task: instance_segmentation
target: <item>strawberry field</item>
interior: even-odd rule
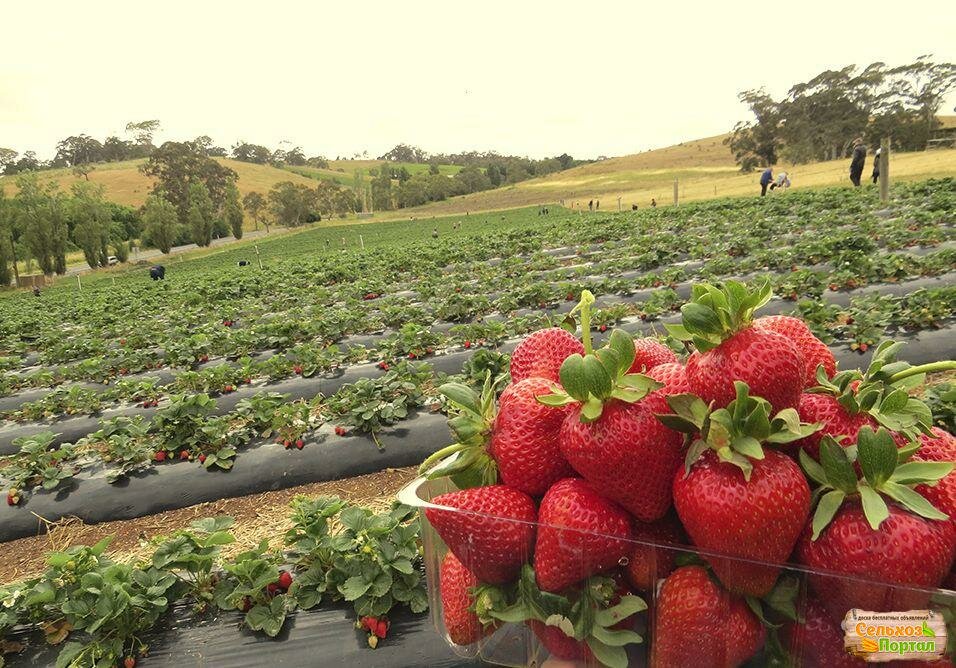
[[[953,489],[945,462],[953,460],[952,441],[930,427],[952,426],[953,390],[945,382],[924,393],[924,374],[956,356],[956,179],[897,185],[887,206],[869,192],[836,189],[590,216],[552,209],[312,230],[259,243],[258,256],[248,246],[168,265],[165,281],[150,281],[145,268],[27,294],[0,296],[0,479],[8,501],[0,509],[0,542],[34,535],[46,521],[75,516],[89,523],[141,517],[209,501],[341,478],[451,457],[403,500],[430,506],[424,532],[408,504],[381,513],[332,499],[299,499],[290,510],[294,525],[279,551],[260,545],[227,559],[219,548],[235,541],[229,518],[207,519],[158,543],[148,563],[114,563],[105,544],[53,553],[46,574],[0,588],[4,665],[48,655],[61,666],[164,665],[145,639],[171,620],[188,627],[214,610],[240,618],[246,635],[281,639],[329,609],[356,619],[370,645],[401,645],[388,620],[434,652],[382,665],[454,665],[478,657],[519,666],[546,655],[598,665],[762,665],[795,657],[800,665],[837,665],[807,649],[815,637],[843,638],[835,615],[843,601],[865,609],[945,608],[938,591],[952,567],[956,531],[935,530]],[[780,318],[773,338],[806,343],[782,363],[761,357],[741,369],[710,367],[711,381],[688,385],[682,375],[758,316],[796,315],[805,331]],[[902,527],[892,547],[870,542],[852,571],[806,536],[843,521],[851,533],[867,522]],[[749,526],[736,528],[728,516],[705,516],[741,477],[790,477],[806,493],[746,499]],[[916,580],[879,567],[902,542],[939,546],[903,556],[928,574]],[[532,448],[499,435],[496,418],[511,404],[523,418],[512,429],[541,432]],[[542,366],[538,331],[565,332],[563,342],[542,344],[557,363]],[[438,630],[459,647],[457,659],[420,617],[430,603]],[[482,546],[480,519],[513,542]],[[626,432],[630,451],[594,453]],[[576,524],[575,505],[603,518],[600,525]],[[835,403],[855,420],[826,429]],[[708,627],[713,619],[727,619],[734,632]],[[883,581],[879,596],[859,578]],[[479,498],[492,486],[507,500]],[[844,592],[841,602],[823,595],[828,588]],[[563,427],[574,410],[583,426]],[[693,599],[701,613],[677,602]]]

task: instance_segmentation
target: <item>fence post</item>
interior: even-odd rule
[[[257,258],[258,264],[261,272],[263,269],[263,267],[261,259],[257,243],[256,245],[255,243],[254,247]]]
[[[82,288],[80,276],[78,273],[76,276],[78,291],[82,292]]]
[[[359,235],[361,249],[364,250],[365,250],[363,235]]]
[[[673,197],[674,205],[677,206],[679,205],[679,188],[678,179],[675,178],[674,182],[673,191]]]
[[[619,195],[619,197],[617,197],[618,211],[620,212],[622,211],[621,200],[622,199]]]
[[[879,171],[880,198],[883,203],[888,202],[889,190],[889,158],[891,139],[890,137],[883,137],[881,144],[881,149]]]

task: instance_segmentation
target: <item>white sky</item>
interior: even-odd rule
[[[346,155],[365,150],[375,157],[401,141],[435,152],[475,149],[538,157],[568,152],[577,157],[625,154],[724,132],[747,114],[735,97],[740,90],[764,85],[775,96],[825,69],[880,60],[895,66],[932,52],[938,61],[956,61],[956,5],[951,1],[893,4],[885,17],[881,2],[638,2],[427,1],[325,0],[106,2],[28,0],[3,6],[0,60],[0,145],[50,158],[58,139],[84,132],[102,140],[107,134],[121,134],[127,121],[157,118],[163,123],[157,142],[206,134],[228,149],[238,138],[276,148],[283,140],[301,145],[307,154]],[[952,113],[956,95],[950,95],[941,113]]]

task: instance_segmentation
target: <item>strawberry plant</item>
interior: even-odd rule
[[[300,572],[289,592],[304,610],[314,607],[324,599],[351,601],[357,616],[385,617],[395,605],[405,604],[414,612],[423,612],[427,607],[427,599],[419,567],[420,555],[418,544],[419,526],[415,510],[395,503],[390,510],[377,514],[368,509],[349,505],[336,498],[322,497],[315,499],[300,497],[293,501],[293,527],[286,533],[285,541],[290,550],[290,557]],[[329,523],[335,519],[341,530],[332,532]]]
[[[74,455],[74,447],[69,444],[62,444],[59,448],[50,450],[55,437],[53,432],[43,432],[29,437],[21,437],[14,440],[13,444],[19,447],[18,454],[0,458],[5,464],[0,470],[0,475],[9,489],[8,494],[18,495],[23,491],[39,486],[47,490],[54,490],[77,472],[78,466],[71,462]]]
[[[223,565],[224,573],[215,586],[213,593],[213,601],[220,610],[238,610],[244,613],[243,624],[254,631],[261,631],[274,638],[281,630],[289,613],[298,607],[295,598],[286,594],[285,590],[278,585],[280,574],[278,566],[279,556],[270,550],[268,540],[264,540],[256,548],[243,552]]]
[[[219,579],[216,569],[220,556],[221,547],[235,542],[235,537],[229,531],[235,521],[229,516],[220,516],[215,518],[205,518],[191,522],[188,529],[178,531],[160,540],[150,559],[151,566],[156,570],[170,572],[178,579],[182,586],[180,593],[193,600],[198,612],[202,612],[213,603],[215,587]]]
[[[189,449],[203,440],[199,432],[205,418],[215,410],[216,401],[205,394],[171,396],[169,405],[157,411],[152,425],[159,438],[159,448],[168,452],[177,452],[183,449]]]

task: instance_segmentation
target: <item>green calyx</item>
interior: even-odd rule
[[[550,406],[561,406],[577,402],[581,404],[581,422],[591,422],[601,417],[605,403],[613,399],[631,403],[638,401],[650,392],[664,385],[644,375],[628,373],[636,355],[633,338],[622,330],[613,330],[605,347],[583,355],[575,354],[567,358],[562,365],[559,372],[561,387],[554,386],[552,394],[539,396],[537,401]]]
[[[496,413],[494,384],[489,371],[480,394],[466,385],[453,382],[440,385],[438,392],[445,397],[453,415],[447,423],[456,439],[455,443],[432,454],[420,465],[419,473],[431,479],[449,476],[460,489],[496,484],[498,480],[497,464],[488,452],[487,448]]]
[[[899,450],[888,430],[881,427],[876,431],[864,426],[858,434],[856,446],[844,448],[828,435],[821,440],[819,464],[801,449],[800,462],[809,478],[819,485],[813,496],[813,503],[816,507],[812,523],[812,539],[816,541],[821,531],[831,522],[846,498],[859,497],[866,519],[875,532],[890,514],[884,496],[919,516],[934,520],[947,520],[949,516],[934,507],[928,500],[913,489],[918,484],[934,485],[953,470],[954,463],[907,461],[914,449]],[[853,465],[854,460],[858,462],[864,478],[859,479]]]
[[[530,565],[524,565],[519,582],[490,594],[485,586],[476,589],[476,604],[472,607],[483,624],[494,622],[519,623],[534,620],[546,625],[557,627],[569,637],[586,643],[598,661],[609,668],[626,668],[628,664],[626,645],[644,642],[643,638],[633,631],[612,629],[619,622],[647,609],[646,603],[639,596],[623,595],[612,605],[612,601],[616,598],[617,586],[612,578],[601,576],[593,576],[584,582],[579,590],[566,596],[542,591],[537,587],[534,571]]]
[[[829,380],[822,369],[817,370],[817,386],[807,392],[829,394],[836,398],[846,411],[852,415],[863,413],[869,414],[882,426],[892,431],[903,434],[914,442],[920,433],[928,433],[933,423],[932,414],[928,406],[917,398],[910,396],[909,391],[923,383],[927,373],[956,368],[956,361],[946,361],[917,366],[895,359],[903,344],[888,340],[880,343],[876,349],[870,364],[865,372],[854,370],[839,373]]]
[[[755,311],[767,303],[772,298],[772,291],[769,280],[764,281],[752,290],[740,282],[731,280],[722,284],[720,288],[706,283],[694,284],[692,291],[691,300],[681,307],[682,323],[678,325],[665,325],[670,334],[683,341],[692,341],[699,352],[705,352],[719,345],[734,334],[750,325]]]
[[[792,408],[784,409],[771,418],[771,405],[764,398],[749,396],[749,386],[740,381],[735,381],[736,397],[727,407],[713,410],[693,393],[668,396],[667,401],[674,414],[658,415],[659,420],[667,427],[685,434],[691,441],[685,460],[685,476],[689,475],[692,465],[709,449],[714,450],[721,461],[732,464],[740,468],[746,481],[750,480],[753,468],[751,460],[762,460],[764,456],[763,444],[787,444],[805,437],[820,429],[821,425],[801,423],[798,413]]]

